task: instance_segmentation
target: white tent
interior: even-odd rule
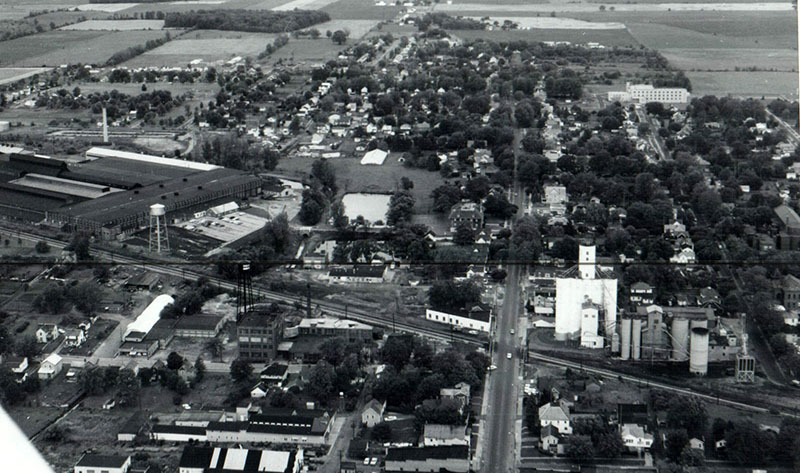
[[[126,337],[132,332],[137,332],[148,333],[160,318],[161,311],[169,304],[174,302],[174,298],[169,295],[158,295],[144,310],[137,318],[134,322],[130,323],[126,329],[125,336]]]
[[[363,157],[360,163],[363,165],[382,165],[388,155],[389,152],[378,149],[374,149],[374,150],[367,152]]]

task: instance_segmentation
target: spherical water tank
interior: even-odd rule
[[[641,353],[641,345],[642,325],[643,323],[641,319],[633,319],[632,324],[632,332],[631,336],[632,342],[632,352],[631,356],[633,360],[639,360]]]
[[[626,317],[620,319],[620,337],[621,343],[620,350],[621,360],[627,360],[630,358],[631,342],[631,330],[632,320]]]
[[[691,330],[690,353],[690,373],[698,375],[706,375],[708,370],[709,329],[697,327]]]
[[[671,325],[672,349],[672,359],[675,361],[686,361],[689,357],[689,320],[684,318],[673,318]]]
[[[165,215],[165,206],[161,204],[154,204],[150,206],[150,215],[153,216],[160,216]]]

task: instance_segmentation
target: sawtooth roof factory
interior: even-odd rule
[[[209,164],[92,147],[79,162],[71,162],[39,155],[12,152],[6,153],[0,146],[0,217],[62,227],[72,231],[87,231],[106,239],[133,232],[149,224],[150,205],[159,204],[165,206],[167,223],[176,223],[212,206],[236,200],[244,201],[260,193],[262,183],[258,177],[239,171]]]

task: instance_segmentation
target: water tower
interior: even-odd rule
[[[149,244],[149,250],[159,253],[170,250],[168,241],[165,206],[161,204],[154,204],[150,206],[150,221]]]

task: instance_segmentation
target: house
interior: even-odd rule
[[[620,427],[620,433],[624,445],[630,450],[635,451],[639,451],[651,448],[653,441],[653,435],[647,432],[646,431],[644,426],[636,424],[625,424]]]
[[[29,365],[27,357],[12,356],[8,356],[3,358],[3,367],[8,369],[17,375],[21,375],[25,374],[27,369]]]
[[[272,363],[265,367],[260,373],[260,379],[266,385],[281,385],[286,378],[288,369],[288,365],[279,363]]]
[[[84,343],[86,339],[84,331],[78,328],[70,328],[65,331],[65,346],[79,347]]]
[[[423,445],[427,447],[461,445],[470,446],[470,436],[467,425],[458,425],[430,424],[426,423],[423,432]]]
[[[780,229],[777,244],[778,250],[790,250],[792,251],[800,249],[800,216],[790,207],[786,205],[780,205],[773,209],[780,224]]]
[[[356,265],[356,266],[344,268],[334,268],[329,271],[328,276],[328,280],[332,282],[357,283],[381,283],[385,281],[386,269],[385,265]]]
[[[554,426],[560,434],[572,434],[572,427],[570,423],[569,408],[564,400],[559,400],[545,404],[539,408],[539,416],[540,426],[543,427],[550,425]]]
[[[800,279],[790,274],[786,274],[781,280],[782,304],[787,310],[792,310],[800,308]]]
[[[264,382],[260,382],[252,388],[250,392],[250,398],[265,398],[268,393],[269,388]]]
[[[467,201],[463,201],[452,207],[449,215],[450,231],[454,233],[460,225],[465,225],[474,231],[479,230],[483,225],[484,214],[482,206],[474,202]]]
[[[465,446],[441,446],[437,447],[413,447],[389,448],[385,460],[384,470],[388,472],[410,472],[437,473],[444,471],[451,473],[466,473],[470,470],[469,447]]]
[[[654,300],[653,291],[653,287],[644,282],[638,282],[631,285],[629,299],[632,305],[636,306],[639,305],[648,305],[653,304]]]
[[[322,317],[320,318],[305,318],[296,326],[298,334],[302,336],[321,337],[331,338],[340,337],[348,341],[362,340],[367,341],[372,339],[373,330],[372,326],[351,320],[346,320],[330,317]]]
[[[796,310],[789,311],[783,311],[781,315],[782,315],[785,324],[793,327],[797,327],[800,323],[800,313]]]
[[[364,408],[361,415],[361,421],[366,427],[371,428],[383,421],[383,416],[386,406],[386,402],[381,403],[375,399],[373,399],[367,403]]]
[[[302,450],[282,451],[233,448],[185,446],[179,462],[179,473],[215,473],[219,472],[232,473],[254,473],[258,472],[273,473],[299,473],[303,460]]]
[[[564,453],[564,444],[560,443],[562,438],[562,437],[557,428],[552,425],[548,425],[540,429],[540,439],[539,446],[542,451],[555,455]]]
[[[160,440],[174,442],[188,442],[192,441],[203,442],[208,440],[206,427],[198,426],[181,425],[171,424],[154,424],[150,430],[150,438],[153,440]]]
[[[691,438],[689,441],[689,445],[691,449],[700,450],[700,451],[704,451],[704,442],[702,439],[696,438]]]
[[[285,444],[289,443],[301,445],[329,445],[331,440],[331,432],[335,419],[335,413],[331,414],[327,411],[308,409],[282,409],[274,408],[265,410],[261,413],[248,414],[247,420],[228,422],[209,422],[205,430],[207,440],[211,442],[219,442],[278,443]]]
[[[35,336],[38,343],[47,343],[53,340],[59,336],[58,328],[56,324],[40,324],[37,329]]]
[[[44,380],[53,379],[63,368],[63,361],[61,356],[55,353],[51,353],[41,364],[38,370],[38,378]]]
[[[462,412],[470,406],[470,398],[471,386],[464,382],[460,382],[452,388],[440,388],[440,400],[449,400],[457,402],[460,407],[459,410]]]
[[[695,251],[691,248],[683,248],[673,256],[670,258],[670,262],[678,264],[692,264],[696,263],[696,258]]]
[[[74,473],[126,473],[131,465],[131,456],[108,455],[84,454],[74,467]]]
[[[363,165],[382,165],[389,153],[386,151],[377,148],[366,153],[362,158],[360,162]]]
[[[474,330],[489,333],[491,324],[492,312],[490,307],[480,303],[477,303],[469,307],[458,310],[449,309],[443,310],[426,309],[426,319],[438,323],[446,324],[451,326],[457,330]]]

